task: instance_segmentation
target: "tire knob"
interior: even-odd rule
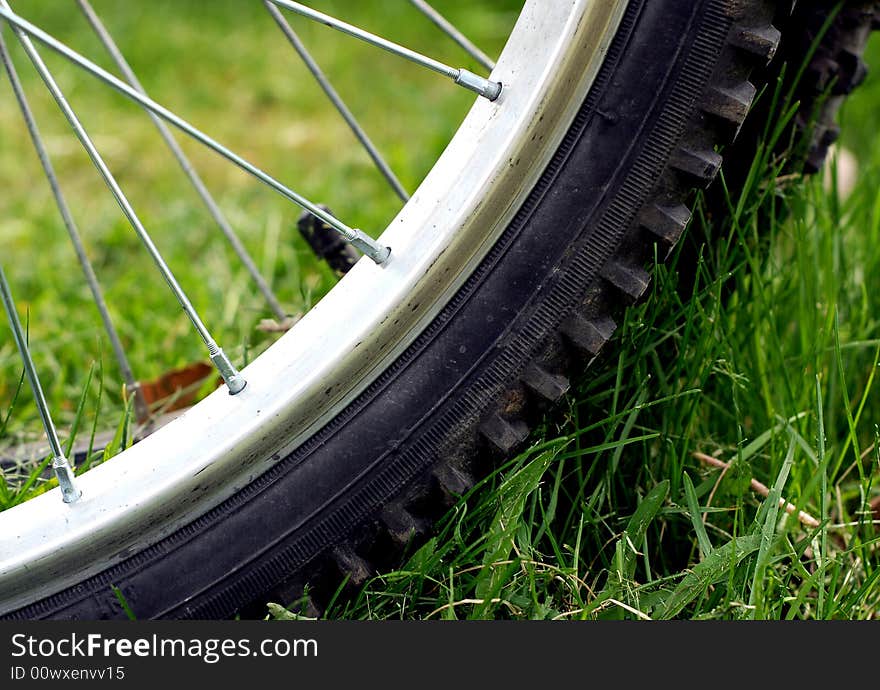
[[[297,228],[316,256],[327,263],[334,272],[340,277],[346,274],[359,260],[360,256],[356,250],[342,238],[340,234],[312,213],[305,211],[298,220]],[[332,215],[330,209],[321,205],[321,209]]]

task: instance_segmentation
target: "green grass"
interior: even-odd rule
[[[846,199],[814,182],[780,183],[760,156],[746,194],[732,201],[731,222],[713,228],[693,290],[685,294],[672,264],[658,267],[649,300],[628,312],[612,347],[577,383],[574,396],[534,434],[530,449],[486,478],[445,516],[432,540],[414,552],[400,569],[373,579],[354,600],[337,600],[324,615],[351,618],[874,618],[880,600],[878,534],[866,504],[878,494],[880,399],[874,387],[880,347],[880,289],[880,141],[875,134],[880,82],[874,75],[843,112],[844,144],[857,153],[861,166],[857,188]],[[381,228],[398,206],[347,132],[324,108],[322,97],[259,7],[243,20],[239,2],[198,3],[164,0],[138,16],[111,2],[94,3],[116,34],[151,94],[261,166],[364,228]],[[31,343],[59,424],[83,437],[109,426],[118,432],[102,459],[130,442],[118,374],[11,99],[0,97],[0,173],[7,189],[0,199],[1,254],[22,312],[29,314]],[[143,115],[54,58],[50,62],[205,319],[238,362],[268,343],[253,327],[267,313],[214,231]],[[146,379],[205,356],[164,287],[148,269],[141,249],[31,74],[28,90],[133,359],[138,375]],[[368,49],[329,40],[323,28],[302,25],[302,34],[328,72],[346,75],[338,85],[408,187],[417,185],[471,100],[438,80]],[[329,288],[332,276],[312,260],[294,231],[297,210],[210,155],[187,144],[207,182],[293,314],[305,309]],[[28,392],[19,390],[20,368],[11,340],[0,341],[0,440],[11,446],[40,435]],[[490,50],[498,48],[510,19],[507,3],[439,2]],[[91,57],[102,53],[65,4],[21,0],[15,7]],[[411,45],[427,45],[442,59],[460,55],[423,23],[397,21]],[[0,484],[0,503],[9,506],[46,487],[33,474],[30,486]],[[397,103],[390,113],[379,105],[402,79],[425,95]],[[819,520],[820,527],[806,527],[777,506],[780,496]],[[360,3],[319,3],[373,28]],[[731,463],[724,475],[693,458],[697,451]],[[274,618],[295,617],[293,601],[270,605]],[[749,488],[753,477],[771,489],[765,500]],[[880,66],[880,45],[874,42],[871,61]],[[410,127],[419,145],[398,135]]]

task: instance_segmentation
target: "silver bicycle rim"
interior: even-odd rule
[[[0,514],[0,611],[13,610],[87,578],[170,534],[249,484],[321,428],[373,381],[402,352],[444,306],[503,232],[559,145],[594,79],[629,0],[528,0],[491,77],[505,85],[497,102],[479,98],[435,167],[378,240],[394,252],[382,267],[362,259],[333,290],[282,338],[242,371],[249,386],[235,397],[221,389],[135,446],[78,478],[83,497],[74,504],[63,503],[57,488]],[[533,136],[540,121],[542,137]]]

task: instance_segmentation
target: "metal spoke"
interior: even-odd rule
[[[26,372],[48,440],[53,458],[52,467],[58,480],[64,502],[73,503],[81,497],[81,491],[76,487],[72,469],[63,450],[42,389],[14,303],[5,273],[0,264],[0,295]]]
[[[288,316],[260,271],[226,218],[201,178],[165,123],[154,113],[146,111],[155,125],[164,141],[195,189],[223,234],[265,298],[271,310],[280,321],[284,321]],[[129,84],[142,94],[147,93],[105,26],[87,0],[77,0],[78,5],[93,30]]]
[[[271,0],[274,4],[306,17],[420,65],[450,78],[457,84],[493,101],[500,96],[503,84],[486,79],[464,69],[457,69],[388,40],[301,4],[290,0]]]
[[[275,5],[269,0],[264,0],[265,7],[321,87],[367,152],[379,171],[385,178],[396,194],[405,202],[409,199],[409,196],[396,176],[338,93],[326,77],[299,37]]]
[[[462,48],[475,60],[490,72],[494,69],[495,63],[456,27],[425,0],[410,0],[412,4]]]
[[[274,178],[198,129],[182,118],[65,45],[35,25],[11,11],[4,0],[0,0],[0,16],[19,30],[28,34],[129,98],[154,113],[258,179],[265,184],[319,218],[342,235],[346,240],[378,264],[383,264],[390,256],[390,249],[378,243],[361,230],[350,227],[301,195],[290,189]]]
[[[98,151],[31,41],[21,29],[16,27],[15,32],[26,53],[77,136],[105,181],[123,212],[126,216],[185,312],[207,347],[211,359],[226,383],[231,394],[236,394],[246,387],[245,381],[223,351],[214,340],[158,250],[149,234]],[[7,0],[0,0],[0,13],[9,11]]]
[[[120,338],[114,325],[92,265],[87,254],[78,229],[62,192],[53,166],[4,39],[0,32],[0,56],[10,81],[11,85],[37,154],[54,197],[59,211],[73,246],[107,334],[127,390],[133,394],[136,414],[139,419],[146,419],[149,413],[148,408],[141,389],[135,378]]]

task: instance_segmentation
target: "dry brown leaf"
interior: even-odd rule
[[[170,371],[151,381],[138,382],[148,408],[152,411],[160,409],[164,412],[169,412],[187,407],[193,404],[199,390],[206,381],[216,374],[213,368],[210,364],[203,362],[197,362],[182,368]],[[146,420],[137,420],[141,422]]]

